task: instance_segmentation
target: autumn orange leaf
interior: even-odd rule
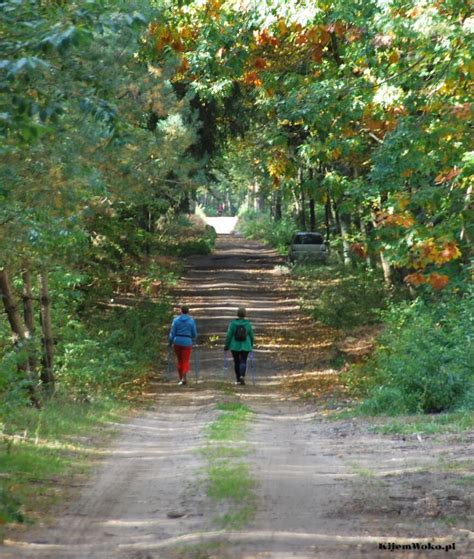
[[[431,273],[429,276],[428,280],[434,290],[439,290],[445,287],[449,281],[448,275],[444,275],[435,273]]]
[[[418,286],[424,283],[426,283],[426,279],[424,275],[419,272],[415,273],[413,273],[406,276],[405,276],[404,280],[407,284],[415,286]]]

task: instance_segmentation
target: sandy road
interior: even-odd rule
[[[286,375],[307,370],[327,369],[326,351],[331,341],[299,312],[297,294],[289,291],[281,271],[281,260],[268,248],[232,235],[220,236],[213,255],[190,258],[175,300],[190,302],[200,333],[201,383],[183,388],[158,379],[154,407],[120,428],[120,434],[103,461],[53,526],[33,529],[24,537],[9,541],[0,550],[0,556],[9,558],[140,559],[291,559],[366,557],[469,557],[469,523],[472,519],[472,485],[457,485],[463,471],[447,472],[438,466],[446,455],[461,464],[469,455],[472,436],[445,436],[442,440],[374,435],[364,421],[327,421],[321,411],[283,396],[280,386]],[[258,384],[232,388],[234,395],[256,412],[246,435],[249,453],[246,459],[256,480],[255,517],[243,530],[225,532],[215,527],[214,518],[221,506],[207,497],[201,453],[206,425],[216,416],[215,403],[222,400],[222,341],[226,326],[240,304],[246,306],[259,340],[255,356]],[[412,543],[456,546],[455,551],[384,551],[383,545]],[[455,524],[442,521],[448,513],[459,519]],[[307,338],[313,341],[309,353],[301,345]]]

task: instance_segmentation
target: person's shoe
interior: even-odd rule
[[[234,383],[234,385],[240,385],[241,383],[240,378],[238,381],[237,379]]]
[[[186,385],[187,383],[187,382],[186,378],[183,378],[182,381],[182,385]]]
[[[241,385],[245,385],[245,379],[242,377],[239,382]]]

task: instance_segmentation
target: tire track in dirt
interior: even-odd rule
[[[331,333],[315,325],[299,311],[298,294],[289,289],[278,256],[268,248],[233,235],[219,236],[213,255],[188,258],[185,274],[175,295],[177,303],[189,302],[200,333],[201,383],[178,388],[173,382],[157,381],[153,408],[120,428],[120,434],[104,461],[85,485],[81,493],[49,530],[36,528],[0,549],[2,557],[94,559],[110,558],[125,559],[292,559],[364,557],[468,557],[468,529],[438,523],[424,511],[413,510],[404,517],[406,499],[415,493],[420,500],[429,495],[430,483],[443,488],[442,472],[429,473],[447,451],[458,460],[466,456],[471,441],[452,438],[442,443],[373,435],[364,421],[328,421],[315,406],[300,404],[281,390],[286,376],[307,371],[328,373],[328,350],[332,345]],[[255,354],[258,384],[227,388],[255,412],[246,437],[250,451],[246,459],[256,480],[255,518],[241,531],[218,531],[212,519],[224,509],[207,497],[202,470],[206,463],[198,452],[204,443],[205,428],[216,416],[215,403],[229,397],[222,385],[222,340],[229,320],[234,318],[237,306],[246,306],[258,339]],[[456,555],[444,552],[382,552],[379,543],[427,541],[458,543]],[[310,349],[305,349],[305,340],[311,340]]]

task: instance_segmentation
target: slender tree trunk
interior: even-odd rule
[[[54,355],[54,340],[52,334],[51,314],[50,307],[50,302],[47,273],[44,270],[40,275],[40,304],[41,308],[40,312],[42,335],[43,361],[42,359],[43,366],[41,374],[41,378],[42,382],[48,391],[52,392],[54,388],[53,359]]]
[[[388,261],[385,257],[382,250],[379,251],[379,256],[385,282],[391,285],[392,283],[392,270],[390,265]],[[379,227],[378,226],[375,212],[372,212],[371,214],[373,226],[375,228]]]
[[[305,194],[303,186],[303,169],[300,168],[298,172],[299,177],[300,189],[300,224],[302,231],[306,230],[306,222],[305,199]]]
[[[316,229],[316,218],[315,209],[314,190],[314,186],[311,187],[311,192],[309,200],[310,225],[310,231],[315,231]],[[309,169],[309,178],[311,181],[314,177],[314,173],[313,169]]]
[[[34,344],[33,344],[35,333],[34,314],[32,290],[31,275],[28,269],[24,269],[22,273],[23,287],[23,305],[25,328],[25,334],[26,338],[29,342],[29,368],[33,374],[36,370],[37,365],[36,360]]]
[[[310,220],[310,231],[315,231],[316,229],[315,205],[315,201],[313,197],[312,196],[309,200]]]
[[[27,344],[26,332],[21,320],[18,310],[17,302],[10,285],[8,274],[5,269],[0,269],[0,297],[3,301],[3,303],[11,329],[13,342],[16,349],[20,352]],[[26,354],[25,358],[19,361],[17,366],[20,373],[25,376],[29,381],[28,389],[31,402],[37,407],[41,407],[36,394],[34,378],[29,366],[28,356]]]
[[[360,219],[360,230],[365,241],[367,245],[367,250],[366,263],[368,268],[371,269],[375,268],[374,256],[371,250],[370,251],[369,235],[367,227],[363,220],[363,216],[361,214]]]
[[[258,213],[262,210],[261,200],[260,193],[260,188],[257,180],[256,178],[253,187],[253,201],[254,211]]]
[[[18,312],[17,303],[11,288],[7,270],[3,269],[0,272],[0,293],[12,332],[13,343],[18,346],[26,341],[26,333]]]
[[[350,256],[350,246],[348,240],[350,222],[348,216],[344,214],[337,213],[340,231],[342,239],[343,251],[343,260],[345,265],[350,265],[352,262]]]
[[[275,220],[279,222],[282,218],[282,196],[280,191],[276,191],[275,204]]]
[[[325,203],[325,216],[326,238],[326,242],[329,242],[330,236],[331,211],[331,204],[330,200],[329,193],[327,193],[327,197]]]

